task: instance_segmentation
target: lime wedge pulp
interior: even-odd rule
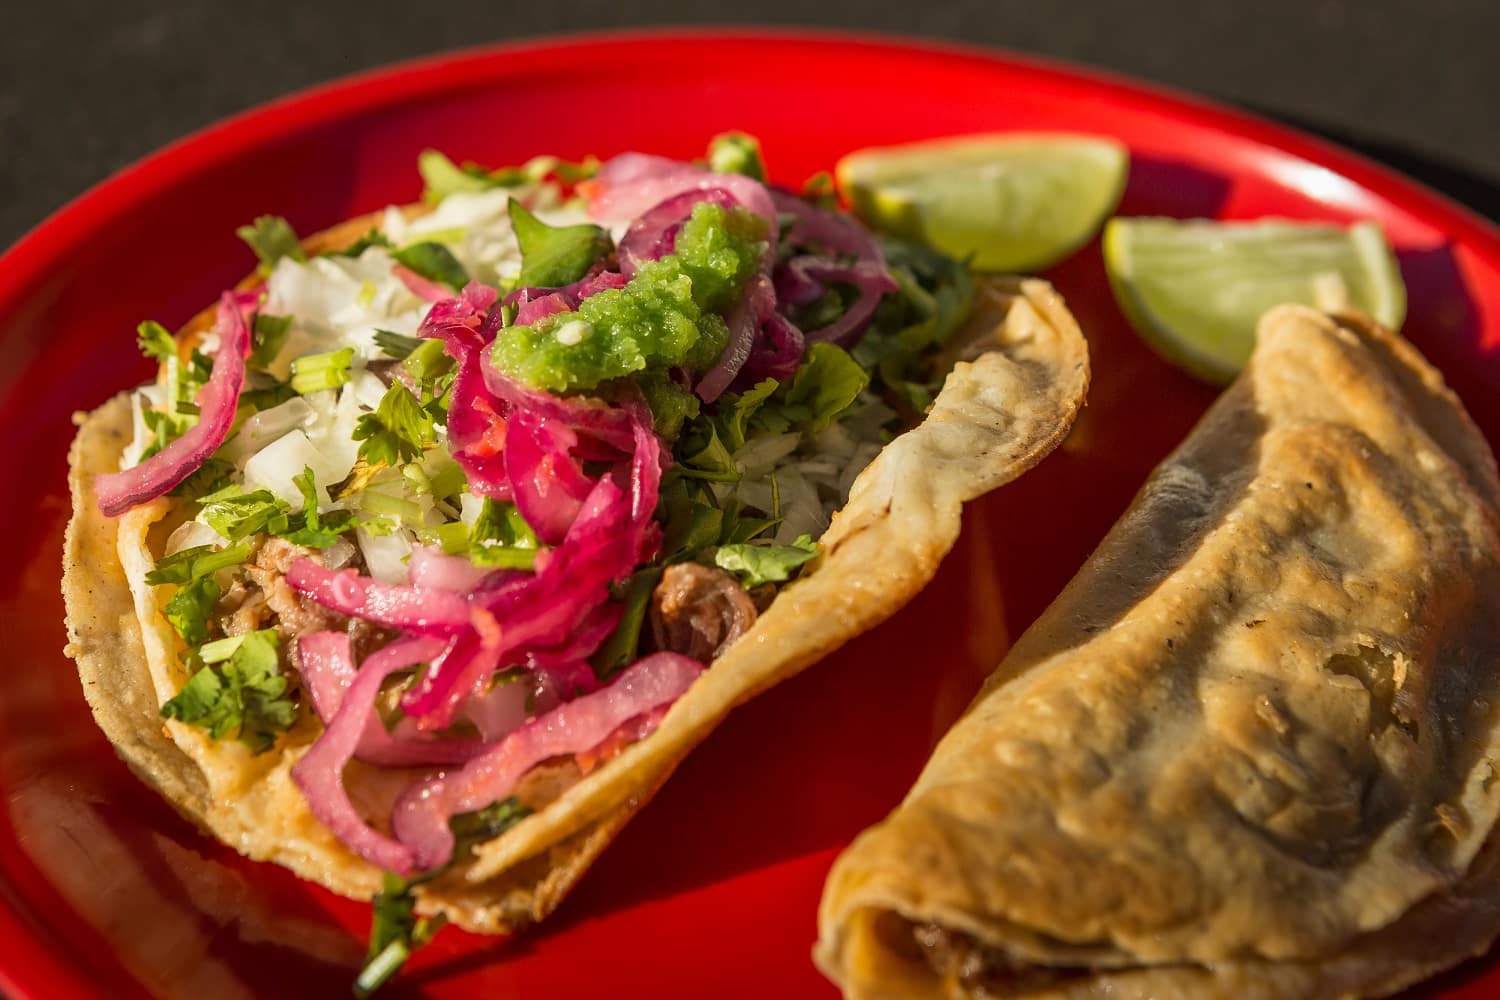
[[[985,271],[1019,272],[1046,269],[1087,243],[1120,201],[1130,161],[1125,146],[1109,138],[1067,134],[1000,133],[859,150],[844,157],[836,166],[836,178],[859,215],[875,228],[925,244],[960,259],[969,258],[973,268]]]
[[[1114,296],[1134,328],[1162,355],[1200,377],[1220,384],[1234,378],[1253,350],[1256,324],[1263,313],[1282,303],[1298,303],[1325,309],[1357,308],[1395,330],[1404,318],[1406,296],[1398,265],[1379,226],[1367,221],[1350,226],[1271,220],[1248,222],[1184,221],[1162,218],[1114,218],[1106,225],[1103,242],[1105,262]]]

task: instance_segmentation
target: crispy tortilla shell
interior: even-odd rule
[[[1181,446],[1158,468],[1077,576],[1021,639],[937,749],[905,800],[834,862],[820,908],[816,962],[852,999],[950,996],[1280,998],[1385,995],[1487,948],[1500,929],[1500,781],[1500,484],[1489,446],[1440,377],[1407,342],[1363,318],[1285,306],[1263,318],[1252,362]]]
[[[961,503],[1009,481],[1036,463],[1063,439],[1083,401],[1089,379],[1086,346],[1076,324],[1050,286],[1038,280],[981,281],[975,315],[954,350],[955,366],[926,421],[893,441],[856,481],[849,501],[822,538],[825,553],[816,567],[782,592],[756,623],[671,709],[656,732],[590,773],[551,804],[477,849],[473,859],[418,889],[420,907],[478,932],[505,932],[545,917],[626,821],[647,801],[680,761],[734,706],[805,667],[894,612],[927,583],[958,535]],[[71,454],[73,510],[65,548],[63,586],[73,655],[96,719],[131,768],[193,821],[250,857],[276,862],[343,895],[367,898],[378,888],[380,872],[348,851],[310,813],[289,772],[320,730],[308,713],[270,752],[256,757],[235,741],[215,741],[193,727],[159,717],[159,706],[184,683],[177,639],[143,577],[154,561],[153,526],[170,508],[163,499],[111,520],[97,512],[92,477],[115,468],[131,431],[128,398],[123,394],[83,418]],[[379,816],[410,776],[381,772],[355,763],[347,774],[351,795]],[[354,220],[315,240],[318,247],[341,245],[366,231],[369,220]],[[184,330],[184,338],[202,331],[208,320],[202,315]]]

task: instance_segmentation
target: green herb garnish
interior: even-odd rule
[[[424,278],[446,285],[456,291],[460,290],[469,282],[469,276],[462,265],[446,246],[432,241],[422,241],[392,252],[392,257],[399,263]]]
[[[636,571],[624,586],[620,598],[624,606],[619,623],[611,634],[590,658],[591,667],[599,679],[606,680],[636,659],[640,641],[640,636],[652,593],[663,572],[662,567],[652,567]]]
[[[278,734],[290,727],[296,716],[296,706],[286,697],[287,680],[279,668],[279,636],[273,628],[241,635],[226,660],[201,667],[174,697],[162,706],[161,714],[208,730],[214,740],[234,736],[258,754],[270,749]]]
[[[137,329],[137,340],[139,348],[144,355],[162,362],[178,358],[177,345],[169,332],[160,323],[148,320],[140,323]]]
[[[436,441],[433,417],[423,407],[420,401],[401,382],[394,382],[386,392],[374,412],[361,415],[352,434],[353,439],[361,441],[357,455],[370,465],[394,466],[418,458],[427,446]]]
[[[288,257],[297,262],[305,262],[307,258],[301,247],[296,233],[283,217],[266,215],[256,218],[252,224],[239,227],[235,233],[253,250],[260,262],[259,270],[262,275],[268,275],[278,261],[284,257]]]
[[[288,505],[269,491],[262,489],[246,493],[241,486],[232,485],[199,498],[202,520],[223,537],[235,541],[263,532],[279,534],[289,530]]]
[[[808,535],[802,534],[790,545],[769,545],[746,543],[721,546],[715,553],[714,562],[718,567],[734,574],[747,590],[768,583],[779,583],[788,580],[797,568],[815,558],[819,554],[820,548]]]
[[[265,369],[275,360],[286,340],[292,321],[292,316],[278,316],[256,313],[252,329],[252,337],[253,349],[247,360],[248,367]]]
[[[336,543],[344,533],[353,527],[354,513],[347,510],[332,511],[325,517],[319,514],[319,497],[313,470],[305,465],[303,473],[293,477],[293,481],[304,498],[303,511],[291,518],[287,529],[281,533],[290,543],[316,549],[324,549]]]

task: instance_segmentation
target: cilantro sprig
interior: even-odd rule
[[[354,513],[348,510],[336,510],[323,517],[319,512],[319,497],[314,473],[311,467],[305,467],[302,473],[293,477],[293,481],[304,498],[303,508],[300,514],[290,518],[288,528],[281,536],[291,543],[309,548],[324,549],[336,543],[343,533],[353,527]]]
[[[361,442],[357,456],[370,465],[395,466],[419,457],[436,439],[433,417],[412,392],[399,382],[394,382],[383,396],[375,411],[361,415],[351,436]]]
[[[207,640],[209,632],[208,621],[214,606],[222,595],[222,589],[215,578],[217,571],[242,563],[250,557],[251,545],[247,542],[219,550],[209,545],[188,548],[161,559],[146,577],[148,585],[178,584],[179,588],[168,601],[163,610],[165,617],[189,647],[197,647]]]
[[[325,515],[319,515],[319,500],[314,471],[305,465],[303,472],[292,478],[303,498],[302,510],[292,513],[291,506],[265,488],[247,492],[239,485],[230,485],[199,498],[202,519],[223,537],[235,541],[263,533],[281,536],[295,544],[318,549],[327,548],[336,542],[341,534],[353,527],[353,512],[338,509]]]
[[[438,150],[427,149],[418,156],[418,170],[424,182],[423,200],[433,205],[453,194],[463,192],[473,193],[499,188],[513,188],[553,179],[568,187],[594,175],[601,162],[592,156],[575,163],[550,156],[536,157],[519,166],[504,167],[491,170],[468,160],[459,166]]]
[[[281,258],[286,257],[301,263],[307,259],[295,232],[286,219],[278,216],[266,215],[256,218],[251,224],[239,227],[235,234],[250,247],[260,261],[259,270],[262,276],[268,275]]]
[[[715,565],[733,574],[747,590],[768,583],[786,582],[795,570],[818,556],[820,548],[810,535],[804,534],[797,537],[791,545],[744,543],[719,546],[714,557]]]
[[[296,706],[287,695],[288,682],[279,665],[279,636],[273,628],[242,635],[226,660],[204,665],[193,674],[181,690],[161,708],[161,715],[206,729],[215,740],[234,736],[257,754],[270,750],[279,734],[289,728],[296,718]]]
[[[531,569],[534,565],[539,543],[536,535],[513,504],[500,502],[485,498],[470,530],[468,556],[475,565],[512,569]]]
[[[460,290],[469,282],[469,276],[463,266],[446,246],[434,241],[422,241],[392,252],[392,256],[396,261],[422,277],[444,284],[456,291]]]
[[[366,963],[355,980],[354,994],[366,999],[392,978],[406,962],[414,950],[428,942],[447,923],[446,916],[420,917],[416,916],[416,887],[440,874],[445,868],[410,878],[404,878],[388,872],[383,875],[381,890],[372,898],[372,921]],[[453,858],[463,857],[475,844],[494,839],[532,812],[513,795],[477,811],[455,815],[448,821],[456,842]]]

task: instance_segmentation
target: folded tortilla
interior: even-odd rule
[[[905,801],[836,860],[822,896],[815,961],[851,997],[1345,997],[1388,994],[1487,948],[1500,929],[1500,781],[1500,488],[1491,451],[1453,393],[1409,344],[1366,319],[1284,306],[1264,317],[1250,365],[1147,484],[1070,585],[1018,643],[935,752]]]
[[[950,350],[951,374],[924,423],[891,442],[854,483],[849,501],[821,539],[824,555],[816,567],[783,591],[753,625],[670,710],[656,732],[592,771],[555,801],[476,849],[473,858],[417,889],[419,909],[481,932],[509,931],[546,916],[628,819],[650,798],[680,760],[736,705],[800,670],[892,614],[926,584],[958,536],[961,504],[1022,474],[1061,442],[1084,400],[1089,374],[1085,342],[1059,297],[1041,280],[981,280],[973,316]],[[131,433],[129,399],[123,394],[83,418],[71,455],[73,510],[65,545],[63,584],[73,656],[96,719],[127,763],[189,818],[251,858],[271,860],[344,895],[368,899],[380,886],[380,872],[348,851],[309,811],[289,772],[321,730],[307,711],[271,752],[256,756],[236,740],[213,741],[200,729],[160,717],[159,709],[186,681],[175,636],[145,578],[163,543],[157,525],[172,502],[163,498],[112,520],[97,512],[92,478],[115,467]],[[370,816],[383,816],[411,773],[383,772],[353,762],[345,784]],[[309,252],[347,244],[370,228],[361,218],[307,241]],[[208,327],[205,314],[183,331],[188,337]]]

